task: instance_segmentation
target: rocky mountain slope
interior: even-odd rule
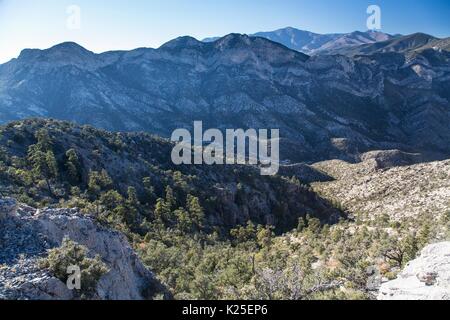
[[[430,245],[423,249],[419,257],[409,263],[406,267],[400,274],[397,279],[383,284],[378,297],[379,300],[450,300],[450,242],[443,242]]]
[[[90,175],[93,171],[98,172],[105,171],[111,179],[105,191],[113,189],[126,196],[128,187],[135,188],[139,199],[146,207],[138,218],[140,222],[153,216],[153,207],[157,198],[164,197],[168,186],[172,188],[175,195],[178,199],[177,205],[181,206],[189,194],[199,198],[205,210],[208,228],[232,228],[240,224],[245,224],[250,220],[258,224],[271,224],[282,230],[288,230],[297,224],[298,218],[309,214],[329,223],[335,223],[342,214],[327,201],[320,198],[306,186],[280,176],[273,177],[261,176],[258,168],[249,166],[189,166],[175,166],[171,160],[172,144],[166,140],[144,133],[114,133],[61,121],[41,120],[26,120],[12,123],[0,128],[0,192],[14,197],[24,199],[31,204],[45,203],[54,204],[63,199],[70,200],[73,195],[72,187],[77,186],[80,192],[89,191]],[[33,177],[29,154],[30,147],[38,142],[37,135],[43,130],[48,133],[56,163],[58,175],[50,179],[51,194],[47,184],[38,177]],[[288,177],[295,176],[300,179],[321,181],[324,175],[309,167],[306,169],[288,173]],[[69,174],[67,163],[67,152],[71,148],[77,156],[77,182]]]
[[[422,33],[414,33],[416,34],[398,37],[375,43],[364,44],[358,46],[341,48],[334,51],[334,53],[352,56],[359,55],[372,55],[378,53],[386,53],[390,52],[401,53],[413,53],[422,51],[426,49],[442,50],[449,51],[449,38],[441,39]]]
[[[282,44],[291,49],[310,55],[328,53],[332,53],[336,50],[355,46],[383,41],[395,38],[394,36],[385,33],[374,31],[361,32],[357,31],[350,33],[320,34],[289,27],[273,31],[265,32],[260,32],[250,35],[254,37],[261,37]],[[202,41],[206,42],[212,42],[220,39],[216,37],[214,38],[207,38]]]
[[[150,299],[158,295],[165,295],[168,299],[170,295],[163,285],[157,281],[153,273],[146,269],[128,243],[125,237],[118,232],[110,230],[100,225],[90,217],[81,213],[76,209],[47,209],[39,210],[20,204],[10,198],[0,198],[0,299],[67,300],[75,298],[75,292],[68,289],[65,283],[53,275],[47,270],[40,267],[39,260],[47,255],[47,250],[60,246],[64,238],[68,238],[88,248],[91,255],[99,255],[109,270],[106,274],[101,277],[95,289],[93,298],[111,300],[131,300]],[[83,278],[81,278],[81,287],[83,288]]]
[[[393,149],[431,154],[431,159],[450,155],[449,64],[449,51],[429,49],[410,55],[392,52],[352,58],[341,56],[308,56],[266,39],[232,34],[211,43],[200,42],[192,38],[184,37],[171,41],[158,49],[138,49],[127,52],[111,52],[95,54],[73,43],[65,43],[46,50],[24,50],[18,58],[0,66],[0,122],[33,117],[44,117],[75,121],[111,130],[134,131],[142,130],[168,137],[175,128],[190,128],[194,120],[203,120],[205,128],[280,128],[282,158],[296,162],[305,161],[312,162],[337,158],[356,161],[361,153],[372,150]]]
[[[0,216],[0,253],[0,281],[6,285],[0,288],[0,298],[21,299],[74,298],[61,281],[37,262],[46,255],[48,249],[62,247],[61,241],[66,236],[88,248],[91,255],[110,250],[95,242],[99,238],[109,246],[112,238],[124,239],[120,233],[109,231],[113,228],[124,232],[144,262],[178,299],[372,299],[382,282],[393,278],[408,261],[415,258],[417,250],[433,241],[444,241],[449,238],[448,161],[407,165],[423,161],[421,154],[410,154],[395,150],[370,152],[360,156],[361,164],[352,164],[337,160],[310,165],[284,165],[279,173],[286,176],[262,177],[255,168],[244,166],[173,166],[168,158],[172,145],[165,140],[143,133],[114,133],[55,120],[26,120],[11,123],[0,128],[0,193],[43,208],[39,210],[4,199]],[[137,266],[132,272],[136,277],[127,277],[116,285],[125,296],[116,296],[116,287],[98,282],[97,298],[150,298],[159,292],[157,282],[139,296],[130,283],[139,283],[141,269],[126,252],[111,246],[114,251],[101,259],[113,273],[120,261]],[[187,200],[193,197],[199,200],[196,210],[203,218],[197,227],[190,227],[192,209]],[[300,182],[312,181],[312,187]],[[127,266],[119,266],[119,270],[129,270]],[[338,207],[344,208],[350,215],[345,214]]]
[[[383,152],[370,153],[363,156],[363,163],[353,164],[338,160],[328,161],[316,164],[313,166],[336,179],[330,182],[314,183],[314,189],[326,198],[336,200],[347,210],[356,216],[364,215],[371,218],[387,215],[394,220],[398,220],[410,217],[433,216],[434,222],[445,214],[450,213],[450,161],[448,160],[438,162],[422,163],[411,165],[406,164],[421,160],[413,155],[403,154],[397,151]]]

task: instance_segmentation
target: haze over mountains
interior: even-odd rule
[[[398,37],[377,31],[369,31],[365,32],[357,31],[349,33],[320,34],[289,27],[273,31],[265,32],[260,32],[250,35],[256,37],[262,37],[272,41],[280,43],[291,49],[299,51],[309,55],[329,53],[343,48],[352,47],[365,44],[370,44],[391,39]],[[207,38],[202,41],[208,42],[215,41],[220,38]]]
[[[426,49],[443,50],[449,51],[450,38],[441,39],[422,33],[415,33],[415,34],[404,36],[370,44],[365,44],[353,47],[349,46],[340,48],[333,51],[334,54],[340,54],[352,56],[359,55],[368,55],[376,53],[384,53],[393,52],[410,54],[414,52],[421,51]]]
[[[64,43],[46,50],[24,50],[18,58],[0,66],[0,123],[32,117],[51,117],[118,131],[146,131],[168,137],[176,128],[190,128],[195,120],[203,120],[205,128],[279,128],[282,140],[281,144],[282,158],[294,161],[317,161],[335,158],[358,161],[361,153],[372,150],[392,149],[429,154],[433,158],[441,158],[450,155],[449,58],[448,41],[421,34],[393,38],[379,33],[353,34],[344,38],[364,39],[369,35],[373,40],[389,38],[385,41],[338,49],[348,50],[347,55],[319,55],[309,56],[264,38],[235,34],[231,34],[212,42],[202,42],[190,37],[182,37],[169,42],[157,49],[140,48],[132,51],[118,51],[95,54],[74,43]]]
[[[291,49],[310,55],[321,55],[332,54],[355,55],[370,54],[382,52],[405,52],[429,48],[434,48],[446,50],[450,49],[450,42],[449,38],[441,39],[422,33],[416,33],[411,35],[403,36],[398,34],[394,35],[372,30],[364,32],[358,31],[347,33],[320,34],[289,27],[273,31],[265,32],[258,32],[249,36],[260,37],[282,44]],[[212,42],[221,39],[218,37],[204,39],[203,42]]]

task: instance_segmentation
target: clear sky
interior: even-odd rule
[[[64,41],[74,41],[95,52],[100,52],[115,49],[130,49],[138,47],[158,47],[165,42],[181,35],[190,35],[200,39],[210,36],[221,36],[232,32],[247,33],[272,30],[289,26],[320,33],[349,32],[357,30],[366,31],[367,7],[372,4],[380,5],[382,15],[382,32],[407,34],[421,31],[440,37],[450,37],[450,0],[268,0],[0,0],[0,64],[16,56],[25,48],[46,48]],[[67,28],[68,15],[67,8],[71,5],[77,5],[81,10],[80,29]]]

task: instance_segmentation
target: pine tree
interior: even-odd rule
[[[58,176],[58,167],[56,159],[53,152],[48,150],[45,156],[47,171],[45,174],[49,179],[57,178]]]
[[[186,205],[187,209],[194,224],[198,229],[202,229],[204,222],[204,211],[202,207],[198,198],[191,195],[187,195]]]
[[[171,214],[171,212],[170,208],[165,200],[161,198],[160,197],[157,201],[154,212],[155,218],[158,221],[162,223],[167,221]]]
[[[35,137],[37,140],[37,144],[36,144],[39,149],[44,152],[51,150],[53,145],[53,142],[49,135],[48,130],[44,128],[42,128],[36,132]]]
[[[308,231],[313,232],[311,233],[316,234],[320,232],[321,230],[321,223],[319,219],[311,217],[310,215],[307,215],[306,221],[307,220]]]
[[[192,231],[193,223],[189,213],[184,208],[180,208],[176,210],[175,209],[174,214],[177,218],[177,226],[179,230],[183,233],[189,233]]]
[[[299,218],[297,227],[297,231],[300,232],[304,231],[304,230],[306,227],[306,223],[305,218],[301,217],[302,218]]]
[[[99,201],[101,205],[107,209],[107,210],[112,211],[116,208],[121,205],[123,205],[124,201],[123,197],[118,192],[114,190],[110,190],[110,191],[103,193],[100,197]]]
[[[81,167],[79,159],[77,154],[75,150],[73,149],[69,149],[66,153],[66,166],[69,177],[71,181],[75,184],[79,182],[80,181],[81,171]]]
[[[419,250],[417,240],[415,236],[411,234],[408,234],[402,241],[401,245],[403,254],[402,258],[402,265],[404,265],[410,261],[416,258],[416,256]]]
[[[261,248],[268,248],[271,246],[274,235],[272,226],[268,226],[264,227],[262,226],[258,226],[257,236],[257,240],[258,244]]]
[[[102,191],[105,191],[111,188],[113,184],[112,180],[109,176],[105,169],[100,172],[100,173],[96,171],[91,171],[89,174],[88,189],[89,193],[93,198],[98,199]]]
[[[51,187],[50,180],[58,178],[58,166],[54,155],[52,151],[43,152],[38,145],[33,145],[29,147],[28,154],[28,161],[31,163],[33,175],[37,178],[41,178],[45,179],[48,189],[49,193],[53,194]]]
[[[53,142],[49,135],[48,131],[44,128],[37,131],[35,135],[37,142],[35,145],[31,145],[28,149],[28,161],[31,163],[33,175],[37,178],[41,178],[45,179],[48,189],[49,193],[53,195],[50,180],[58,178],[58,165],[56,159],[52,150]]]
[[[154,188],[152,185],[151,178],[149,177],[145,177],[142,182],[143,184],[147,199],[146,198],[146,203],[153,203],[154,200],[155,202],[156,197]]]
[[[138,199],[136,190],[135,188],[130,186],[127,191],[128,197],[126,203],[126,210],[127,210],[125,218],[125,222],[129,225],[131,226],[136,222],[138,214],[138,210],[140,206],[140,203]]]
[[[246,227],[242,226],[235,228],[230,231],[230,235],[235,239],[237,243],[243,243],[247,242],[256,241],[256,227],[254,223],[250,221],[249,220]]]
[[[173,210],[175,207],[177,202],[173,192],[173,189],[169,186],[167,186],[165,191],[166,193],[165,200],[167,207],[168,205],[169,210]]]

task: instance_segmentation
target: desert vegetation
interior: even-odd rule
[[[146,134],[118,134],[51,120],[28,120],[10,124],[0,129],[0,192],[36,207],[77,207],[104,225],[119,230],[126,235],[143,261],[170,290],[176,299],[372,299],[378,283],[383,278],[392,279],[427,243],[450,238],[450,210],[438,215],[431,210],[409,217],[392,217],[386,213],[373,216],[368,212],[349,211],[323,189],[303,183],[294,177],[261,177],[251,168],[244,167],[204,169],[172,166],[167,158],[170,143]],[[63,280],[65,276],[61,271],[69,263],[76,262],[87,266],[94,284],[106,270],[101,261],[94,257],[88,257],[86,249],[67,240],[61,247],[52,250],[41,265]],[[291,198],[295,198],[297,206],[292,205]],[[322,191],[321,197],[314,190]]]

